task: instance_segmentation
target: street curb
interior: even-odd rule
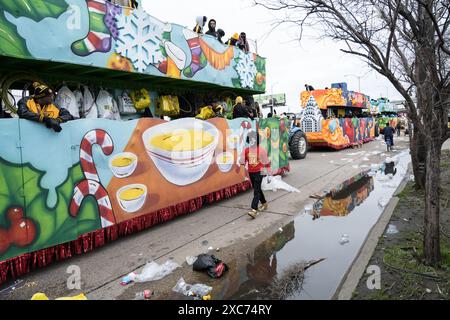
[[[400,199],[397,197],[405,188],[408,182],[408,178],[411,172],[412,168],[411,164],[409,164],[407,173],[397,189],[375,225],[371,229],[356,257],[345,275],[332,299],[335,300],[351,300],[354,292],[358,285],[360,280],[365,272],[368,264],[374,253],[379,241],[391,219],[391,218]]]

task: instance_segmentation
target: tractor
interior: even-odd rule
[[[290,113],[286,113],[289,120],[290,125],[289,132],[289,148],[291,156],[294,160],[304,159],[306,157],[308,150],[308,146],[306,134],[301,130],[300,125],[300,114]]]

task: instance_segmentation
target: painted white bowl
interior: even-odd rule
[[[143,133],[142,137],[144,145],[148,154],[164,178],[173,184],[181,186],[192,184],[201,179],[207,171],[212,162],[213,156],[219,140],[219,130],[213,125],[205,121],[192,118],[185,118],[172,121],[149,128]],[[169,151],[158,148],[150,143],[154,136],[172,133],[178,130],[195,130],[201,132],[207,132],[212,135],[213,141],[205,147],[190,151]]]
[[[233,153],[229,152],[223,152],[225,153],[220,153],[220,154],[216,156],[216,164],[217,164],[220,171],[225,173],[230,171],[231,170],[234,163],[234,157]],[[225,162],[223,162],[223,157],[226,157],[227,161]]]
[[[109,161],[109,166],[111,170],[115,177],[120,178],[124,178],[129,176],[133,174],[137,166],[138,160],[137,156],[133,153],[127,152],[123,152],[125,153],[120,153],[112,157]],[[113,165],[113,161],[118,158],[120,158],[121,157],[125,157],[130,158],[132,159],[132,163],[130,165],[121,167]]]
[[[141,184],[131,184],[133,185],[128,185],[123,187],[118,190],[116,194],[118,201],[120,205],[123,210],[129,213],[133,213],[141,209],[145,203],[147,195],[147,188],[145,185]],[[122,192],[134,188],[139,188],[144,190],[144,193],[135,199],[129,200],[127,200],[121,199],[121,194]]]

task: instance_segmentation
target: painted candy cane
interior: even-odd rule
[[[96,144],[100,146],[102,150],[105,155],[110,155],[114,149],[113,142],[110,136],[103,130],[97,129],[88,132],[83,138],[81,143],[80,150],[80,160],[84,175],[87,180],[100,181],[95,165],[92,155],[92,147]]]
[[[242,158],[243,156],[243,152],[246,141],[247,135],[248,137],[248,132],[252,127],[251,123],[248,121],[243,121],[241,124],[239,136],[240,136],[239,143],[238,151],[238,155],[236,164],[240,167]]]
[[[88,196],[94,196],[97,202],[100,214],[102,226],[104,228],[115,224],[115,218],[112,209],[111,201],[105,188],[101,186],[99,182],[90,180],[82,180],[74,189],[74,194],[70,206],[70,213],[72,217],[76,217],[80,209],[82,203],[84,199]]]
[[[108,155],[112,154],[114,147],[112,139],[104,130],[97,129],[90,131],[83,137],[80,148],[80,161],[83,172],[86,179],[81,182],[75,187],[74,192],[70,206],[70,214],[74,217],[78,214],[82,201],[88,196],[94,196],[97,201],[99,209],[102,225],[103,228],[115,224],[115,218],[112,209],[110,198],[105,188],[100,184],[100,180],[95,165],[92,154],[92,147],[96,144],[100,146],[104,154]]]

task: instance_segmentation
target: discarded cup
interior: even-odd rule
[[[135,296],[135,300],[141,300],[150,299],[150,298],[153,294],[154,293],[150,290],[144,290],[144,291],[136,293]]]

